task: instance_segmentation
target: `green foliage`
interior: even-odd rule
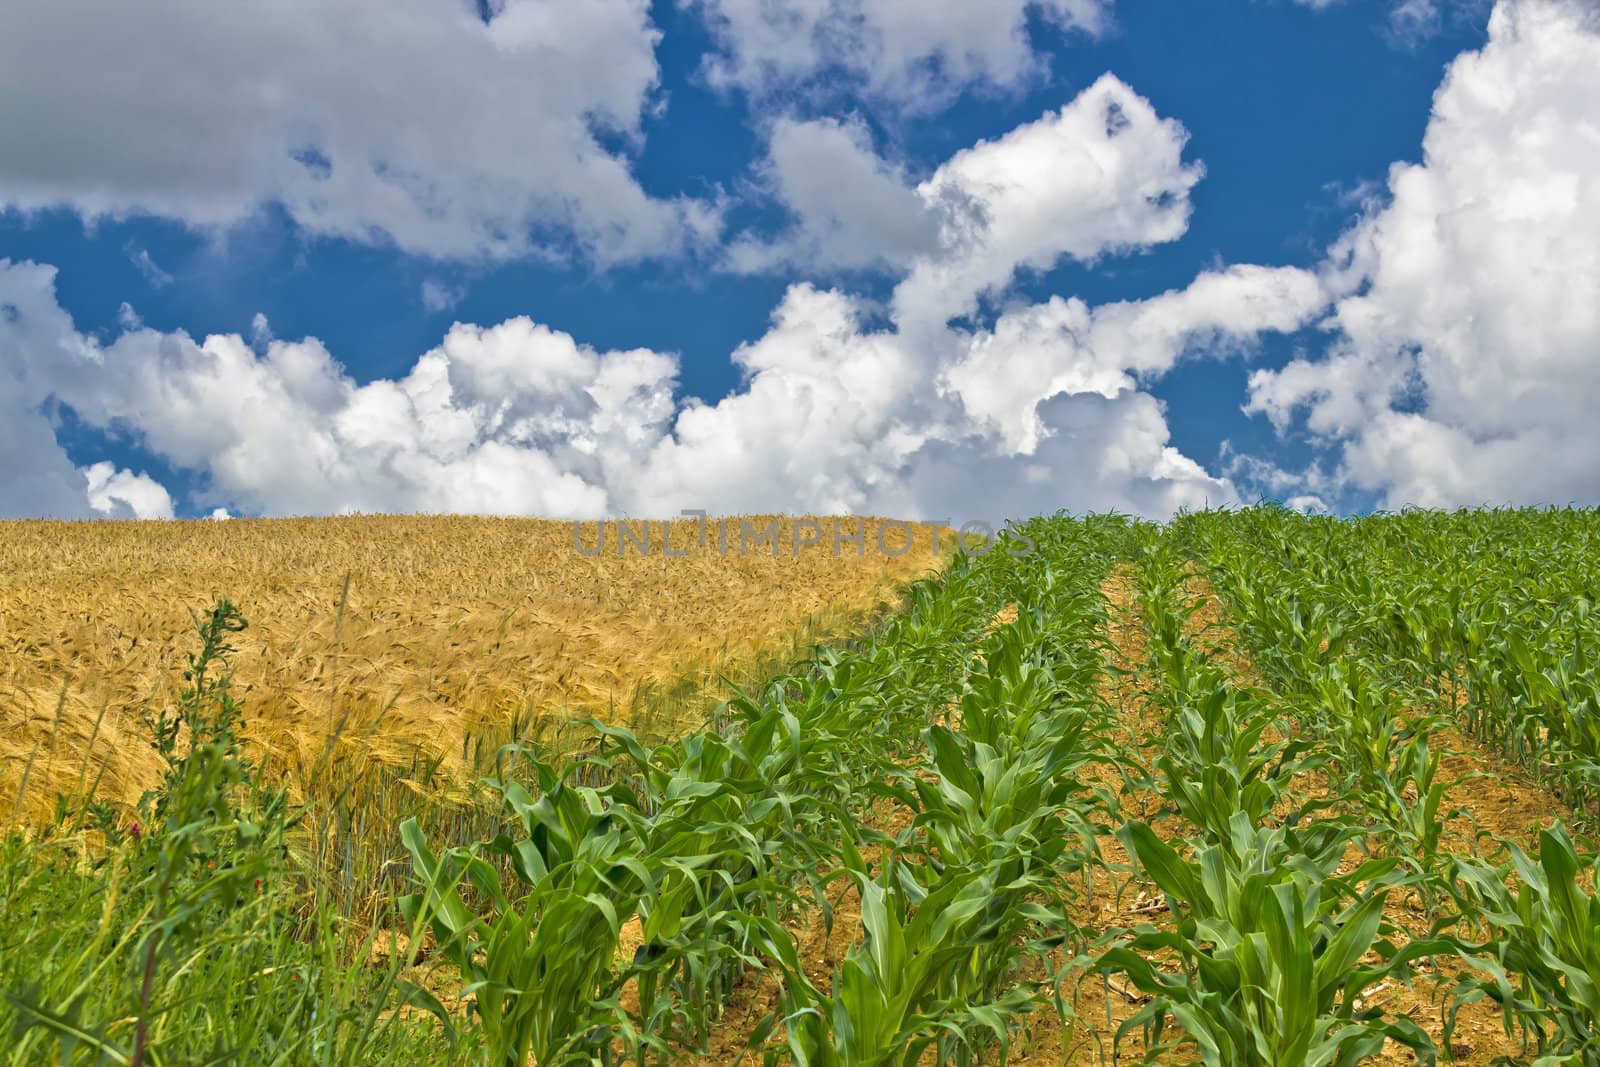
[[[230,637],[245,627],[237,611],[224,601],[196,622],[200,643],[174,707],[150,715],[151,742],[166,767],[160,784],[141,799],[132,819],[120,824],[104,806],[81,809],[73,820],[94,819],[110,830],[108,847],[96,848],[81,833],[44,839],[13,833],[0,848],[0,912],[6,916],[6,939],[0,954],[0,1022],[12,1037],[0,1062],[30,1065],[41,1062],[142,1065],[231,1063],[324,1065],[413,1062],[427,1048],[440,1063],[446,1050],[431,1027],[420,1030],[400,1020],[395,1010],[408,996],[395,967],[374,972],[365,966],[366,945],[347,943],[324,904],[301,895],[286,845],[295,818],[282,791],[263,787],[239,747],[240,711],[224,672]]]
[[[1373,861],[1342,877],[1334,873],[1354,829],[1319,827],[1306,835],[1253,826],[1245,812],[1238,812],[1225,843],[1200,845],[1194,860],[1186,860],[1142,823],[1130,823],[1119,832],[1129,852],[1169,898],[1176,920],[1172,930],[1145,929],[1098,957],[1097,968],[1120,971],[1153,999],[1119,1029],[1119,1037],[1142,1026],[1152,1034],[1151,1056],[1161,1055],[1171,1046],[1160,1041],[1168,1018],[1176,1020],[1205,1063],[1214,1067],[1293,1064],[1354,1064],[1392,1039],[1414,1048],[1428,1062],[1432,1057],[1431,1041],[1412,1021],[1356,1007],[1362,994],[1438,946],[1413,941],[1402,950],[1385,936],[1382,908],[1386,891],[1396,883],[1394,861]],[[1180,962],[1177,971],[1159,969],[1151,959],[1162,952]],[[1382,962],[1362,967],[1362,958],[1375,951]]]
[[[1565,829],[1559,825],[1542,833],[1537,862],[1512,846],[1510,869],[1457,860],[1452,881],[1462,910],[1489,926],[1495,936],[1486,944],[1461,946],[1464,957],[1474,952],[1486,954],[1484,977],[1464,977],[1461,987],[1463,1003],[1486,996],[1501,1004],[1508,1027],[1517,1026],[1533,1039],[1542,1055],[1536,1062],[1542,1067],[1558,1064],[1591,1065],[1600,1062],[1600,899],[1594,895],[1600,857],[1581,855]]]
[[[1454,935],[1442,942],[1470,965],[1457,986],[1455,1007],[1488,997],[1501,1006],[1508,1032],[1520,1033],[1536,1046],[1542,1063],[1600,1064],[1595,1018],[1600,1018],[1600,897],[1596,897],[1595,864],[1560,826],[1541,832],[1536,863],[1513,841],[1504,843],[1504,863],[1444,853],[1444,825],[1464,813],[1447,805],[1451,788],[1434,735],[1450,723],[1553,788],[1586,824],[1600,808],[1600,679],[1592,652],[1600,638],[1594,613],[1600,533],[1594,513],[1572,510],[1435,513],[1419,511],[1342,521],[1254,509],[1242,513],[1185,517],[1177,524],[1205,558],[1207,573],[1223,591],[1257,660],[1329,754],[1345,804],[1382,829],[1387,852],[1408,868],[1425,903],[1454,905],[1436,915],[1436,927],[1476,931],[1481,941]]]

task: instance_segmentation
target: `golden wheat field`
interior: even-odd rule
[[[301,780],[333,750],[345,775],[387,767],[402,784],[476,758],[473,748],[509,737],[541,736],[579,714],[666,733],[678,714],[700,714],[724,677],[745,675],[816,638],[860,625],[902,583],[939,565],[928,528],[915,526],[912,549],[894,557],[877,549],[880,527],[890,549],[903,544],[904,526],[882,527],[877,519],[843,519],[837,555],[826,531],[820,543],[793,552],[795,519],[779,519],[778,553],[758,544],[741,553],[736,519],[723,552],[716,523],[671,523],[672,557],[662,553],[661,523],[652,524],[652,552],[619,554],[615,524],[602,554],[577,552],[570,522],[450,517],[352,517],[212,522],[0,522],[0,820],[45,816],[59,794],[76,795],[97,780],[96,797],[128,802],[150,783],[158,765],[140,729],[142,711],[174,694],[194,635],[190,614],[225,596],[249,619],[231,660],[252,750],[264,765]],[[596,527],[585,524],[583,547],[593,553]],[[865,552],[848,536],[865,524]]]

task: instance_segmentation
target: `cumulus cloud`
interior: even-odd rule
[[[803,86],[850,84],[868,96],[904,107],[927,108],[969,85],[1014,88],[1036,74],[1041,66],[1028,41],[1027,22],[1032,16],[1069,29],[1099,34],[1109,22],[1110,0],[689,0],[703,15],[720,50],[704,62],[710,84],[760,95]]]
[[[747,270],[796,265],[817,268],[889,266],[908,274],[896,293],[896,313],[905,327],[922,322],[939,329],[949,318],[971,314],[981,296],[1007,287],[1018,271],[1045,269],[1067,256],[1084,262],[1177,239],[1189,225],[1190,191],[1203,175],[1203,166],[1182,159],[1188,135],[1180,123],[1157,115],[1151,105],[1115,76],[1104,75],[1067,104],[996,139],[959,151],[914,187],[903,170],[876,156],[863,126],[835,121],[780,121],[773,126],[768,171],[775,194],[794,216],[790,228],[769,242],[748,234],[733,246],[734,265]]]
[[[1199,276],[1188,287],[1147,299],[1091,307],[1080,300],[1059,298],[1003,314],[946,373],[946,382],[959,395],[968,414],[992,426],[1015,452],[1031,455],[1047,431],[1038,406],[1058,394],[1094,394],[1109,399],[1136,389],[1139,378],[1155,379],[1171,368],[1186,351],[1199,350],[1214,354],[1251,346],[1262,332],[1296,330],[1325,306],[1328,300],[1318,276],[1300,269],[1240,266]]]
[[[1137,392],[1136,375],[1169,367],[1189,341],[1252,328],[1294,328],[1323,301],[1315,280],[1297,272],[1258,271],[1198,281],[1198,295],[1169,294],[1145,305],[1109,308],[1099,335],[1078,339],[1051,317],[1062,302],[1009,311],[990,328],[951,325],[971,315],[982,297],[1004,293],[1022,271],[1047,269],[1066,256],[1086,262],[1177,238],[1188,224],[1189,194],[1202,169],[1182,159],[1187,134],[1114,77],[1104,77],[1064,107],[999,139],[960,152],[914,189],[925,214],[939,223],[937,246],[910,256],[890,304],[890,328],[865,329],[870,309],[842,292],[792,287],[765,337],[735,354],[748,373],[749,388],[714,405],[689,407],[641,480],[662,504],[700,486],[714,498],[754,493],[756,507],[782,507],[790,486],[804,485],[819,507],[832,510],[884,509],[936,515],[962,501],[1031,512],[1059,500],[1163,515],[1175,507],[1233,500],[1233,488],[1171,449],[1163,412],[1153,397]],[[859,167],[871,159],[863,138],[849,144]],[[769,433],[791,444],[776,452],[756,446]],[[955,475],[963,463],[985,473],[978,481]],[[801,231],[823,211],[798,211]]]
[[[1020,457],[1003,448],[982,448],[939,442],[920,457],[909,478],[912,498],[952,503],[958,519],[964,503],[983,501],[989,515],[1028,516],[1066,507],[1074,511],[1112,511],[1164,519],[1179,510],[1234,505],[1241,502],[1235,487],[1226,477],[1214,476],[1171,444],[1162,403],[1147,393],[1129,389],[1110,397],[1094,392],[1060,392],[1039,404],[1040,421],[1051,431],[1030,454]]]
[[[886,307],[844,290],[792,284],[761,337],[732,353],[744,384],[715,403],[676,399],[677,359],[653,350],[600,351],[523,317],[489,327],[458,323],[402,377],[357,383],[317,339],[278,340],[260,323],[252,345],[237,335],[196,338],[136,326],[107,343],[80,333],[54,298],[52,271],[23,263],[0,271],[0,292],[14,310],[0,332],[23,409],[65,403],[88,425],[127,435],[170,464],[198,473],[204,501],[258,514],[364,511],[474,511],[572,516],[675,514],[680,509],[853,511],[995,519],[1064,507],[1116,508],[1151,515],[1236,500],[1234,488],[1173,448],[1161,404],[1140,387],[1195,347],[1245,346],[1254,330],[1294,328],[1322,303],[1317,281],[1302,272],[1243,267],[1203,274],[1191,287],[1138,302],[1092,307],[1070,300],[1006,307],[989,327],[966,317],[981,298],[1004,296],[1021,272],[1047,269],[1064,256],[1089,262],[1180,235],[1199,168],[1182,161],[1184,134],[1115,79],[1105,78],[1061,111],[956,156],[920,185],[891,184],[940,209],[936,239],[921,251],[903,251],[902,281]],[[863,151],[851,130],[821,130]]]
[[[69,405],[86,424],[128,434],[175,466],[203,472],[211,495],[252,512],[440,511],[599,515],[608,503],[600,463],[606,454],[625,452],[671,412],[672,360],[649,352],[597,353],[556,332],[516,318],[491,329],[458,325],[402,379],[356,384],[319,341],[267,339],[259,352],[237,334],[193,340],[184,333],[130,329],[108,345],[79,333],[53,296],[53,270],[24,264],[0,270],[0,292],[14,313],[5,329],[6,348],[20,357],[21,405],[49,400]]]
[[[1178,122],[1158,116],[1148,102],[1115,77],[1106,74],[1064,107],[995,140],[982,142],[955,155],[918,188],[919,195],[941,214],[941,252],[918,260],[895,295],[895,309],[903,323],[932,326],[975,311],[979,298],[1004,288],[1019,271],[1044,270],[1066,257],[1085,262],[1175,240],[1186,230],[1191,209],[1188,192],[1202,177],[1204,168],[1181,158],[1188,134]]]
[[[861,122],[826,119],[807,121],[784,118],[774,122],[769,133],[768,155],[760,170],[762,180],[794,219],[783,233],[768,241],[747,233],[732,243],[727,252],[728,265],[738,271],[760,271],[793,266],[824,269],[900,268],[914,258],[937,249],[939,223],[901,169],[876,156],[869,133]]]
[[[607,145],[638,142],[657,87],[656,40],[646,0],[500,0],[486,22],[471,3],[434,0],[300,0],[235,8],[186,0],[154,0],[133,9],[111,0],[42,5],[0,34],[0,99],[47,101],[49,106],[0,108],[0,204],[28,209],[67,206],[90,218],[150,212],[200,226],[228,225],[276,204],[309,233],[392,243],[409,252],[442,257],[514,257],[560,235],[604,263],[654,255],[715,234],[716,212],[699,202],[654,199],[642,190],[623,151]]]
[[[1035,382],[1040,430],[1027,456],[969,411],[964,393],[927,376],[927,357],[893,329],[868,330],[859,298],[802,285],[788,291],[767,334],[735,355],[748,374],[747,386],[714,404],[673,402],[676,360],[649,350],[599,352],[523,318],[488,328],[458,324],[402,378],[356,384],[317,340],[271,340],[259,354],[239,336],[191,337],[136,328],[105,345],[77,331],[49,293],[50,270],[26,264],[0,269],[0,288],[16,293],[18,278],[35,283],[34,297],[3,330],[9,351],[18,333],[29,338],[22,368],[32,402],[12,403],[6,433],[29,435],[28,452],[57,462],[57,479],[0,486],[7,502],[27,514],[46,510],[83,512],[85,475],[92,509],[152,518],[170,513],[170,500],[155,482],[101,463],[81,473],[64,460],[37,405],[45,399],[70,405],[84,423],[130,436],[175,466],[200,472],[207,497],[252,513],[290,514],[359,511],[457,511],[591,517],[606,514],[671,515],[680,509],[866,511],[995,518],[1061,506],[1118,508],[1151,514],[1234,499],[1232,487],[1172,450],[1160,404],[1134,387],[1085,391],[1059,380]],[[945,343],[953,356],[988,343],[987,334],[951,334]]]
[[[34,517],[85,518],[100,515],[145,518],[170,518],[174,512],[171,498],[160,484],[143,473],[120,470],[108,461],[78,469],[57,441],[50,412],[44,409],[50,390],[33,374],[36,354],[49,359],[54,354],[50,329],[40,330],[34,316],[39,309],[54,307],[52,270],[0,259],[0,457],[0,518]]]
[[[166,489],[143,472],[135,474],[127,470],[119,470],[110,461],[101,461],[81,471],[87,482],[87,500],[92,509],[103,516],[115,518],[170,519],[174,517],[173,503]]]
[[[1591,103],[1600,96],[1600,27],[1592,8],[1562,0],[1502,0],[1490,20],[1488,44],[1454,60],[1435,98],[1421,162],[1392,167],[1387,197],[1337,247],[1331,268],[1356,284],[1334,307],[1329,351],[1251,376],[1249,407],[1285,430],[1300,424],[1339,450],[1345,484],[1381,494],[1385,504],[1470,505],[1483,503],[1600,502],[1600,427],[1593,415],[1600,387],[1600,130]]]

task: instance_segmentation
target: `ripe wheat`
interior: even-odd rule
[[[694,696],[721,677],[756,671],[766,656],[803,651],[805,641],[855,627],[903,582],[939,564],[927,527],[915,527],[912,549],[896,556],[878,550],[879,521],[843,519],[837,555],[829,537],[793,553],[795,520],[779,519],[777,548],[753,544],[741,553],[736,520],[724,554],[713,521],[703,544],[694,520],[672,523],[673,557],[661,552],[660,523],[651,523],[652,553],[619,555],[615,524],[602,555],[577,552],[571,524],[557,521],[450,517],[350,517],[223,522],[118,523],[0,522],[0,819],[41,817],[88,774],[100,799],[129,801],[150,784],[157,765],[139,726],[141,713],[177,693],[192,610],[203,610],[218,596],[237,602],[252,625],[237,638],[236,688],[250,709],[247,733],[253,752],[266,766],[304,773],[337,735],[337,765],[360,778],[372,767],[449,766],[513,721],[554,729],[573,716],[592,714],[641,727],[638,716],[700,707]],[[890,526],[882,536],[891,551],[903,544],[904,528]],[[582,545],[593,552],[595,527],[585,525]],[[849,538],[865,522],[865,551]]]

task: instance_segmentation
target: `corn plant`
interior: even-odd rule
[[[1465,860],[1455,861],[1452,880],[1462,911],[1487,925],[1493,936],[1486,944],[1463,946],[1462,953],[1480,967],[1463,978],[1458,988],[1458,1004],[1485,997],[1501,1005],[1508,1030],[1515,1026],[1537,1045],[1539,1066],[1600,1064],[1600,897],[1596,893],[1600,857],[1581,854],[1563,826],[1541,832],[1537,861],[1511,845],[1510,870]]]
[[[998,885],[992,872],[977,868],[949,869],[928,889],[900,877],[893,863],[873,878],[858,861],[850,865],[860,893],[864,941],[848,953],[835,974],[829,995],[817,990],[796,965],[789,975],[791,996],[783,1017],[788,1053],[795,1064],[819,1067],[908,1067],[919,1062],[925,1051],[951,1039],[970,1048],[973,1027],[986,1028],[1004,1047],[1007,1017],[1030,1006],[1031,994],[1015,988],[988,1002],[959,991],[977,958],[1001,937],[993,928],[992,912]]]
[[[604,797],[594,790],[565,786],[548,767],[541,769],[541,795],[536,801],[515,783],[505,787],[505,800],[522,819],[527,839],[505,843],[504,851],[526,893],[507,894],[498,871],[476,847],[456,847],[436,857],[412,820],[400,829],[422,885],[421,893],[404,901],[409,918],[430,924],[442,952],[458,968],[475,1003],[489,1062],[506,1067],[522,1067],[532,1056],[540,1064],[586,1063],[611,1036],[604,1025],[613,1015],[602,1006],[623,923],[652,884],[652,873],[639,861],[631,827],[608,811]],[[476,915],[463,898],[464,886],[482,897],[488,908]]]
[[[1065,880],[1095,862],[1096,812],[1109,798],[1082,785],[1082,770],[1103,755],[1103,709],[1086,695],[1100,664],[1099,643],[1082,639],[1100,616],[1089,573],[1068,581],[1046,566],[1031,589],[1013,587],[1018,617],[992,634],[959,704],[959,730],[937,723],[923,730],[927,764],[910,782],[890,775],[874,791],[916,813],[912,826],[897,839],[877,841],[890,854],[875,874],[846,836],[841,857],[861,899],[863,941],[842,962],[826,994],[789,964],[790,996],[782,1022],[790,1058],[804,1064],[910,1064],[931,1053],[939,1063],[970,1063],[1005,1058],[1011,1033],[1044,998],[1036,983],[1018,981],[1022,958],[1074,939],[1063,905]]]
[[[1305,768],[1299,757],[1309,747],[1306,741],[1266,740],[1267,731],[1275,726],[1275,717],[1258,702],[1249,699],[1211,673],[1209,691],[1184,698],[1167,720],[1167,745],[1157,762],[1175,808],[1191,825],[1220,838],[1226,838],[1239,814],[1255,825],[1268,818],[1295,772]]]
[[[1144,1028],[1152,1060],[1164,1055],[1176,1044],[1192,1044],[1204,1063],[1216,1067],[1293,1064],[1350,1066],[1379,1051],[1386,1040],[1399,1041],[1431,1063],[1432,1041],[1412,1022],[1358,1006],[1362,994],[1439,946],[1414,941],[1401,950],[1385,934],[1382,912],[1385,892],[1398,883],[1394,860],[1371,861],[1345,876],[1334,876],[1344,845],[1356,831],[1322,829],[1302,837],[1280,828],[1256,829],[1243,812],[1236,814],[1228,843],[1202,846],[1192,860],[1184,858],[1143,823],[1129,823],[1119,833],[1130,854],[1167,897],[1176,920],[1173,930],[1142,929],[1097,957],[1097,970],[1120,973],[1152,1000],[1119,1028],[1117,1039]],[[1167,1041],[1162,1035],[1169,1018],[1182,1025],[1183,1036]],[[1176,961],[1176,971],[1162,970],[1151,959],[1158,954]],[[1364,967],[1359,961],[1375,950],[1382,962]]]

